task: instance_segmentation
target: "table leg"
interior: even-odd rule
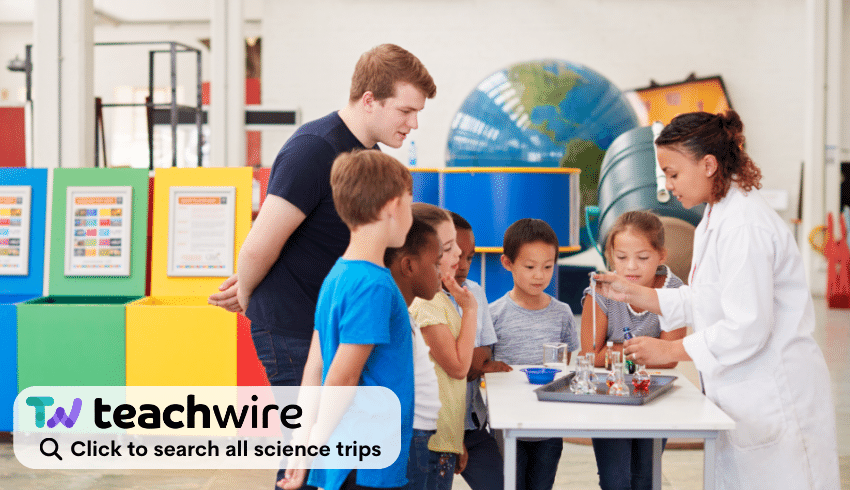
[[[504,430],[504,486],[505,490],[516,490],[516,437],[512,435],[511,430]]]
[[[704,490],[714,490],[715,486],[716,443],[716,438],[706,438],[704,442]]]
[[[662,444],[663,440],[659,438],[653,439],[652,472],[652,486],[653,490],[661,490],[662,486]]]

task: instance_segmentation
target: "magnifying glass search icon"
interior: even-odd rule
[[[40,451],[43,455],[48,457],[53,456],[57,458],[61,461],[64,459],[58,453],[58,443],[55,439],[51,438],[46,438],[41,441],[40,446]],[[52,451],[45,451],[45,445],[48,441],[52,442],[54,446]]]

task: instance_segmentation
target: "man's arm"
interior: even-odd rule
[[[209,296],[208,304],[221,307],[228,311],[245,313],[250,297],[256,287],[268,273],[274,263],[278,258],[284,245],[294,231],[307,217],[300,209],[281,197],[269,193],[260,212],[240,250],[237,265],[237,273],[225,280],[219,288],[220,292]]]
[[[239,304],[243,311],[247,309],[250,298],[257,285],[265,278],[272,266],[277,260],[284,245],[295,230],[304,220],[306,216],[300,209],[281,197],[269,194],[239,253],[237,273],[238,277],[238,290],[237,295]]]

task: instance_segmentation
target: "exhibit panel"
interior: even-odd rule
[[[151,255],[151,296],[127,305],[127,386],[232,386],[237,384],[237,314],[207,304],[207,298],[235,269],[238,252],[251,226],[252,168],[157,168],[154,179],[153,225]],[[255,367],[255,354],[245,362],[248,368]]]
[[[18,390],[37,385],[74,386],[125,385],[125,305],[144,294],[148,172],[143,169],[79,169],[54,169],[53,175],[50,240],[50,269],[48,275],[48,296],[36,298],[18,305]]]
[[[17,304],[41,296],[43,289],[45,229],[48,171],[44,169],[0,168],[0,338],[5,339],[0,345],[0,431],[11,431],[13,422],[12,406],[18,391],[18,354],[17,349],[18,327]]]

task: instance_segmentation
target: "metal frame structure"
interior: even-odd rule
[[[196,126],[198,134],[197,143],[197,166],[202,167],[202,147],[203,143],[202,120],[202,70],[201,51],[197,49],[178,42],[170,41],[141,41],[139,42],[109,42],[95,43],[95,46],[157,45],[168,45],[168,49],[154,49],[149,52],[149,78],[148,83],[149,93],[145,103],[116,103],[102,104],[103,107],[137,107],[142,106],[147,107],[149,158],[149,169],[153,170],[154,166],[153,137],[153,111],[157,109],[169,109],[172,139],[172,167],[177,167],[177,138],[178,114],[182,112],[194,113]],[[197,106],[178,105],[176,101],[177,53],[195,52],[197,63]],[[166,104],[153,104],[154,80],[154,60],[157,53],[170,53],[170,59],[171,101]]]

